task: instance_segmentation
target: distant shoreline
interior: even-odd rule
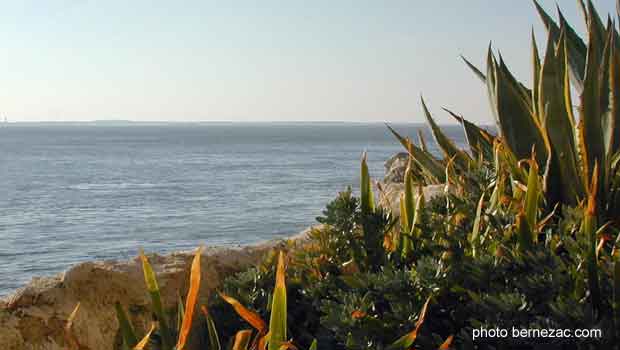
[[[263,126],[274,125],[289,125],[298,126],[308,125],[312,126],[325,125],[380,125],[384,124],[418,126],[426,128],[425,122],[394,122],[356,121],[143,121],[121,120],[95,120],[93,121],[11,121],[0,124],[0,127],[6,127],[23,126],[27,127],[36,126],[130,126],[164,126],[168,125],[172,126],[181,125],[240,125],[244,126],[251,125],[259,125]],[[439,126],[456,127],[461,125],[457,123],[444,123]],[[485,128],[493,128],[493,124],[480,124]]]

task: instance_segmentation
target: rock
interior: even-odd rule
[[[114,306],[117,301],[122,304],[140,334],[144,334],[150,322],[150,299],[144,285],[143,273],[139,258],[128,261],[110,261],[81,263],[54,277],[33,279],[31,283],[0,302],[0,350],[66,350],[63,328],[68,317],[79,301],[80,307],[73,325],[73,332],[82,345],[81,350],[111,350],[120,348],[120,339]],[[217,290],[226,277],[255,265],[265,253],[286,243],[280,240],[241,248],[210,248],[204,251],[201,260],[202,273],[199,304],[206,304],[210,294]],[[166,255],[148,255],[149,259],[156,273],[164,305],[168,308],[175,307],[179,294],[186,295],[193,252],[179,252]],[[302,245],[306,240],[309,229],[292,238],[293,246]],[[198,349],[197,332],[193,332],[188,349]],[[198,312],[195,317],[202,317]],[[202,324],[196,320],[195,325]]]
[[[381,185],[383,190],[381,197],[381,201],[382,205],[391,208],[392,215],[399,216],[400,214],[400,197],[404,190],[404,183],[386,183]],[[432,198],[444,195],[445,186],[442,184],[438,185],[431,185],[423,187],[423,192],[425,200],[427,201]]]
[[[385,163],[385,172],[384,183],[403,183],[405,170],[407,166],[408,160],[408,154],[405,152],[401,152],[396,154],[389,159]]]

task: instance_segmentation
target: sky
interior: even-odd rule
[[[440,107],[447,107],[478,123],[490,124],[492,120],[484,87],[459,59],[461,53],[482,67],[489,42],[501,53],[512,70],[523,81],[530,82],[530,33],[533,27],[542,51],[546,36],[531,0],[442,0],[434,1],[400,0],[370,1],[362,0],[162,1],[72,0],[1,0],[0,8],[0,115],[11,121],[79,121],[102,120],[165,121],[360,121],[420,122],[424,121],[419,100],[422,94],[439,123],[452,123],[451,119]],[[576,0],[557,0],[566,17],[581,32],[585,28]],[[615,13],[615,0],[594,0],[600,14]],[[540,0],[547,10],[555,14],[555,1]]]

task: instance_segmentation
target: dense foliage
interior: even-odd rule
[[[610,19],[605,26],[589,0],[583,6],[588,32],[586,44],[560,14],[559,25],[536,3],[550,37],[542,61],[533,40],[534,87],[528,89],[511,74],[504,62],[489,50],[486,74],[466,61],[487,87],[499,134],[495,136],[448,110],[463,125],[470,149],[461,151],[442,132],[422,100],[424,112],[436,142],[446,157],[439,159],[430,154],[423,139],[416,144],[389,128],[410,154],[400,203],[388,203],[381,192],[375,199],[364,156],[362,160],[360,198],[355,197],[350,190],[340,193],[317,220],[323,225],[313,231],[309,243],[289,255],[288,280],[291,286],[289,310],[291,338],[302,348],[318,337],[320,349],[433,349],[441,347],[496,349],[508,348],[533,349],[612,348],[620,343],[620,257],[618,251],[620,177],[618,171],[620,136],[616,123],[620,121],[619,94],[620,42],[617,29]],[[266,310],[273,273],[268,259],[264,265],[229,279],[224,289],[258,310]],[[588,329],[602,332],[581,338],[565,333],[555,337],[512,337],[511,329]],[[445,184],[445,194],[426,199],[420,188],[428,184]],[[508,329],[508,337],[480,336],[480,330]],[[574,116],[571,88],[579,95],[579,122]]]

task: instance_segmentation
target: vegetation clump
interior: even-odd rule
[[[440,160],[429,152],[423,139],[417,144],[390,128],[409,154],[400,203],[387,203],[383,192],[374,197],[364,155],[362,161],[359,199],[348,189],[330,203],[318,221],[325,225],[312,232],[310,245],[292,254],[288,275],[291,284],[289,316],[298,321],[289,325],[291,336],[302,348],[317,337],[320,349],[402,349],[471,348],[568,349],[613,348],[620,344],[620,259],[619,247],[620,211],[620,128],[619,87],[620,43],[617,28],[610,18],[605,26],[591,2],[582,3],[588,31],[584,42],[561,14],[557,23],[536,3],[537,9],[548,31],[547,51],[540,58],[535,40],[532,44],[534,84],[530,89],[514,77],[502,58],[489,49],[486,72],[465,61],[486,86],[499,135],[494,135],[448,110],[463,127],[470,149],[458,149],[436,123],[423,100],[422,107],[435,140],[445,156]],[[267,258],[265,265],[228,279],[225,288],[256,309],[264,309],[269,299],[268,281],[272,279]],[[591,336],[531,337],[475,337],[480,329],[532,330],[593,329]],[[427,200],[420,188],[430,184],[445,184],[445,195]],[[573,93],[578,95],[579,106],[574,108]]]

